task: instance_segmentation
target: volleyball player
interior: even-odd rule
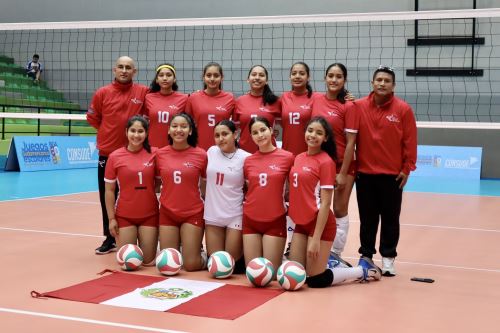
[[[230,119],[233,114],[235,102],[233,94],[222,90],[223,74],[223,70],[220,64],[212,62],[206,65],[203,70],[203,75],[204,89],[193,93],[189,96],[186,107],[186,112],[194,119],[199,135],[199,139],[198,146],[206,150],[213,145],[213,131],[216,124],[224,119]]]
[[[246,159],[244,163],[244,174],[248,189],[243,206],[243,243],[244,255],[246,263],[257,257],[264,257],[271,261],[276,270],[281,264],[284,248],[286,241],[286,211],[284,201],[284,191],[288,175],[294,159],[293,154],[285,150],[280,149],[273,145],[273,129],[267,118],[258,116],[250,119],[249,128],[254,144],[258,147],[258,151]]]
[[[95,249],[95,254],[105,254],[116,250],[115,238],[109,233],[109,222],[106,210],[105,195],[105,187],[104,176],[106,164],[109,154],[127,144],[126,138],[123,134],[129,118],[140,113],[148,88],[145,86],[133,83],[133,78],[137,71],[134,60],[127,56],[122,56],[117,59],[113,68],[114,80],[112,83],[98,89],[94,95],[86,115],[88,123],[97,130],[97,135],[96,139],[99,152],[98,171],[98,182],[99,194],[103,223],[103,232],[106,237],[101,246]]]
[[[156,156],[157,177],[161,179],[162,186],[160,200],[159,237],[160,249],[169,248],[179,249],[181,242],[184,269],[188,271],[200,270],[206,267],[206,253],[200,251],[202,244],[204,225],[203,213],[204,207],[202,196],[204,194],[207,160],[206,152],[197,146],[197,130],[191,117],[185,113],[180,113],[172,117],[169,130],[169,145],[158,150]]]
[[[170,120],[174,115],[185,111],[188,95],[178,92],[178,87],[175,67],[171,64],[165,63],[158,66],[155,71],[155,77],[151,83],[150,88],[150,93],[146,95],[144,106],[142,112],[149,119],[150,125],[149,138],[150,144],[154,147],[162,147],[168,145],[168,133]]]
[[[250,91],[237,99],[235,113],[233,119],[239,126],[241,130],[239,144],[241,148],[250,153],[255,153],[259,148],[252,139],[250,133],[247,129],[252,118],[258,117],[265,117],[274,129],[275,119],[281,117],[281,104],[278,97],[273,92],[269,86],[268,81],[268,71],[263,65],[255,65],[249,70],[247,80],[250,87]],[[273,145],[277,145],[273,134],[272,141]]]
[[[338,161],[336,171],[336,186],[334,192],[333,206],[336,218],[337,232],[333,245],[329,263],[330,267],[339,262],[347,266],[352,266],[341,258],[341,254],[345,247],[349,228],[348,206],[355,179],[355,162],[354,157],[356,138],[359,126],[359,113],[355,103],[346,100],[348,92],[345,86],[347,78],[347,69],[342,63],[334,63],[327,67],[324,77],[327,89],[326,93],[315,97],[314,104],[312,112],[313,116],[321,116],[326,119],[334,132]]]
[[[128,120],[126,128],[127,146],[118,149],[111,153],[107,162],[105,173],[105,196],[107,212],[107,216],[110,222],[109,227],[111,235],[117,239],[118,247],[128,244],[138,244],[143,252],[145,265],[155,262],[158,239],[158,202],[155,192],[155,170],[154,155],[148,141],[148,121],[141,116],[134,116]],[[120,194],[118,198],[115,197],[115,190],[117,183],[120,188]]]
[[[408,179],[410,172],[416,169],[417,147],[417,132],[416,123],[412,108],[404,101],[394,96],[395,80],[395,73],[391,67],[380,66],[374,72],[371,84],[373,89],[370,95],[358,101],[360,112],[360,120],[359,133],[357,139],[357,153],[358,171],[356,179],[357,197],[360,220],[360,245],[359,252],[362,256],[371,258],[376,252],[375,248],[379,219],[381,223],[381,230],[379,251],[382,256],[382,273],[387,276],[394,276],[396,272],[394,266],[400,232],[400,215],[403,189]]]
[[[250,154],[238,147],[236,140],[237,132],[235,124],[229,120],[223,120],[215,126],[214,133],[215,145],[209,148],[207,152],[208,159],[207,172],[207,179],[204,216],[206,227],[205,235],[208,255],[221,250],[228,251],[237,262],[242,256],[242,218],[243,210],[242,206],[244,194],[243,189],[244,185],[243,166],[245,160]]]
[[[336,150],[333,131],[323,117],[315,117],[310,120],[305,133],[305,141],[307,145],[307,151],[298,155],[295,160],[289,175],[290,191],[290,202],[289,215],[296,224],[292,240],[289,258],[305,265],[308,277],[306,281],[311,288],[322,288],[349,280],[359,280],[366,281],[370,279],[378,280],[382,276],[380,271],[368,258],[361,258],[358,267],[350,268],[342,268],[338,267],[325,269],[336,231],[335,217],[330,209],[335,181],[335,170]]]

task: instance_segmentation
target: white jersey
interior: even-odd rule
[[[212,146],[207,150],[208,161],[207,170],[205,203],[204,210],[204,219],[208,221],[219,222],[227,221],[242,216],[242,205],[244,196],[243,191],[244,180],[243,171],[244,160],[251,154],[239,148],[234,154],[228,154],[224,155],[218,146]]]

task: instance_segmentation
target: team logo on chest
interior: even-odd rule
[[[215,108],[217,111],[224,112],[228,110],[224,107],[222,106],[217,106]]]
[[[274,164],[270,165],[269,164],[269,168],[272,170],[276,171],[280,171],[281,169],[278,165]]]
[[[192,168],[196,166],[192,163],[190,162],[184,162],[183,165],[188,168]]]
[[[262,106],[263,107],[259,107],[259,111],[268,113],[269,112],[271,111],[267,108]]]
[[[302,169],[304,172],[310,172],[313,170],[311,168],[307,166],[303,166]]]
[[[153,166],[153,162],[146,162],[142,164],[144,165],[142,166],[148,167],[152,167]]]
[[[300,105],[299,108],[303,110],[310,110],[311,108],[311,106],[309,105]]]
[[[390,121],[391,122],[395,123],[399,123],[400,121],[398,117],[396,115],[392,114],[387,116],[386,115],[386,119]]]
[[[167,107],[171,110],[175,110],[173,111],[180,109],[175,105],[170,105]]]
[[[143,103],[142,100],[136,99],[138,98],[134,98],[130,100],[132,101],[131,102],[134,104],[141,104]]]

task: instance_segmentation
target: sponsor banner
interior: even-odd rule
[[[98,162],[98,151],[96,148],[96,143],[95,136],[87,136],[83,137],[71,136],[15,136],[12,139],[5,170],[34,171],[96,167]]]
[[[412,176],[433,177],[464,179],[480,179],[482,155],[482,147],[434,146],[418,145],[417,170],[412,172]]]

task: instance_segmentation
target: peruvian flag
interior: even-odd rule
[[[118,272],[114,272],[109,275],[69,287],[41,294],[33,293],[38,297],[42,296],[83,302],[175,313],[223,319],[235,319],[282,293],[282,289],[258,288],[214,282],[199,281],[176,278],[170,278],[133,274]]]

